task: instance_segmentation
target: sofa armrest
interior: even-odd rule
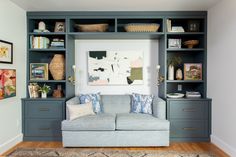
[[[69,113],[67,109],[67,105],[71,105],[80,103],[79,98],[80,97],[76,96],[66,101],[66,120],[70,119],[69,118]]]
[[[158,97],[155,97],[153,101],[153,116],[154,116],[161,119],[166,119],[166,101],[165,101],[162,99]]]

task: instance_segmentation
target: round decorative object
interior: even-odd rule
[[[38,24],[38,30],[42,30],[40,31],[46,30],[46,26],[44,22],[42,21],[41,20]]]
[[[55,54],[49,65],[49,69],[54,80],[62,80],[64,79],[65,69],[65,60],[63,55],[59,54]]]
[[[171,63],[168,67],[168,80],[174,80],[174,67]]]
[[[195,46],[199,44],[199,40],[187,40],[189,41],[185,41],[184,44],[186,46],[189,48],[193,48]]]
[[[184,97],[184,94],[180,93],[171,93],[167,94],[167,97],[170,98],[180,98]]]
[[[176,74],[176,79],[178,80],[182,80],[183,78],[183,74],[181,69],[179,69],[181,68],[177,69]]]

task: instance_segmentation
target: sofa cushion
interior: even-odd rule
[[[102,108],[101,103],[100,93],[96,93],[94,94],[81,94],[79,97],[80,103],[83,104],[90,102],[92,102],[93,106],[93,111],[96,113],[100,113],[102,112]]]
[[[143,113],[152,114],[152,107],[153,95],[146,95],[134,93],[132,95],[132,99],[131,112],[136,113]]]
[[[87,131],[96,130],[100,131],[99,130],[103,131],[104,130],[115,130],[115,115],[113,114],[102,113],[102,114],[93,115],[83,116],[85,117],[80,117],[72,121],[66,120],[65,119],[62,123],[62,130],[72,131],[85,130]]]
[[[161,131],[165,131],[169,130],[169,121],[165,120],[159,119],[151,115],[147,114],[128,113],[120,113],[122,114],[117,114],[116,123],[116,129],[119,130],[136,130]]]

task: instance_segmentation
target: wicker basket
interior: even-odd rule
[[[160,26],[159,24],[153,23],[131,23],[124,26],[124,27],[127,32],[157,32]]]
[[[103,32],[107,31],[108,27],[108,24],[104,23],[100,24],[75,24],[74,27],[78,30],[76,31],[83,32]]]

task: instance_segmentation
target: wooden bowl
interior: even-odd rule
[[[185,41],[184,44],[186,46],[189,48],[193,48],[195,46],[199,44],[199,40],[187,40],[189,41]]]
[[[76,31],[83,32],[103,32],[107,31],[108,27],[108,24],[104,23],[100,23],[102,24],[75,24],[74,27],[78,30]]]
[[[130,24],[126,24],[124,27],[124,28],[126,31],[127,32],[157,32],[160,26],[160,24],[154,23],[128,23]]]

